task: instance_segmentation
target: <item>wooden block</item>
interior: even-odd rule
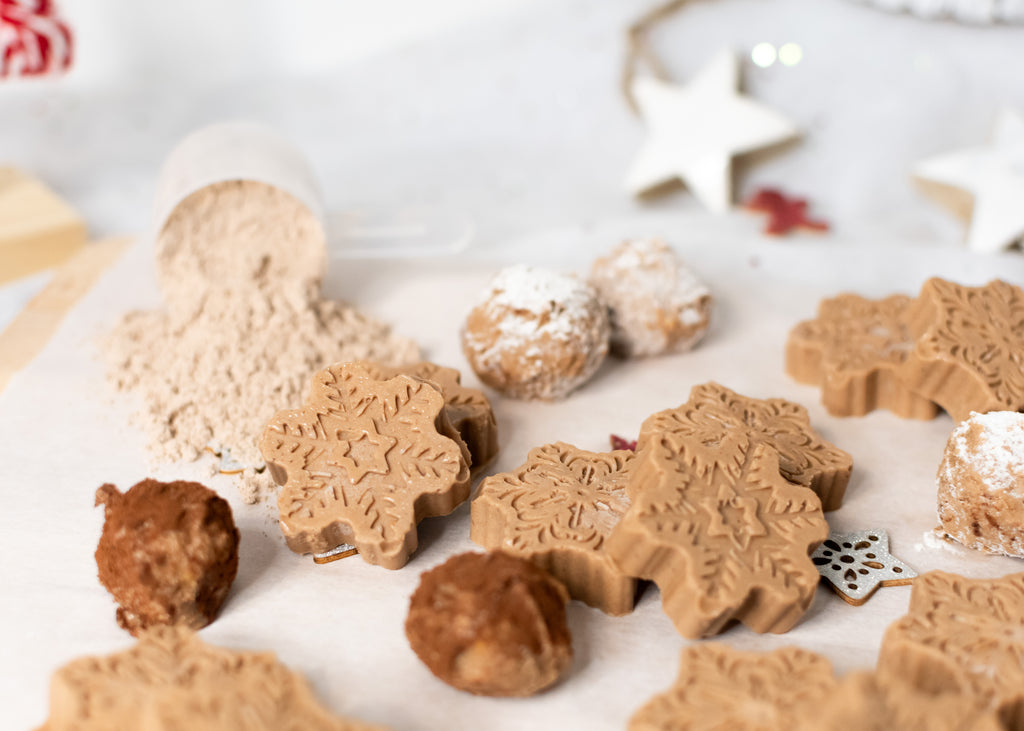
[[[973,213],[974,197],[971,193],[955,187],[913,176],[912,178],[917,187],[923,192],[941,205],[945,207],[961,220],[969,222]]]
[[[120,238],[90,244],[59,268],[45,288],[31,300],[0,335],[0,392],[2,392],[15,373],[25,367],[47,344],[68,312],[93,285],[104,271],[112,265],[132,241],[128,238]]]
[[[81,248],[86,242],[86,226],[81,217],[66,203],[40,182],[12,168],[0,168],[0,284],[60,264]]]

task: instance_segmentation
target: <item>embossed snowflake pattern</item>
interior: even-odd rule
[[[369,377],[384,380],[401,375],[407,375],[420,380],[425,380],[438,387],[444,397],[447,416],[469,449],[473,471],[478,472],[487,466],[498,453],[498,439],[496,422],[490,401],[481,390],[462,386],[459,370],[424,361],[402,366],[388,366],[373,362],[360,361],[359,365]]]
[[[1007,726],[1000,722],[996,711],[988,707],[976,697],[951,693],[933,693],[914,688],[902,678],[881,678],[876,673],[862,671],[845,675],[828,694],[827,698],[803,703],[795,715],[795,724],[777,728],[795,731],[820,731],[824,729],[849,729],[885,731],[1006,731]]]
[[[765,443],[732,445],[730,454],[716,454],[712,463],[705,462],[704,446],[676,442],[673,434],[656,441],[649,441],[638,455],[630,486],[632,505],[606,543],[608,552],[624,573],[654,580],[661,589],[664,609],[682,635],[691,638],[712,636],[738,620],[757,632],[785,632],[797,623],[812,600],[820,577],[808,554],[829,535],[818,498],[811,491],[786,481],[780,474],[777,453]]]
[[[837,686],[831,665],[824,656],[802,649],[787,647],[768,653],[742,652],[718,643],[708,643],[688,647],[682,652],[679,675],[671,688],[653,698],[633,715],[629,723],[629,731],[725,729],[791,729],[810,708],[827,701],[827,695]]]
[[[195,633],[181,628],[159,628],[143,634],[133,648],[105,657],[88,657],[75,660],[53,674],[51,698],[62,700],[52,708],[51,720],[41,729],[90,728],[140,729],[145,728],[187,729],[198,731],[250,728],[280,729],[284,731],[383,731],[379,727],[334,717],[316,700],[304,678],[281,664],[272,653],[236,652],[205,644]]]
[[[545,567],[566,585],[572,596],[612,614],[624,614],[632,609],[636,587],[635,580],[618,570],[604,551],[605,540],[630,505],[626,489],[635,454],[627,450],[599,453],[588,452],[564,443],[555,443],[531,450],[524,464],[512,471],[491,476],[484,480],[472,505],[471,538],[485,548],[506,550],[534,561]]]
[[[904,418],[928,419],[938,414],[938,407],[928,399],[914,393],[897,378],[896,369],[906,360],[914,345],[905,317],[912,299],[904,295],[894,295],[878,300],[867,299],[856,294],[846,293],[821,301],[816,319],[801,322],[790,331],[786,351],[786,369],[788,374],[799,382],[822,387],[822,402],[830,414],[837,416],[860,416],[879,408],[890,410]]]
[[[805,340],[819,351],[822,368],[845,372],[855,372],[875,369],[886,364],[896,365],[903,362],[914,345],[905,320],[906,311],[911,302],[910,297],[898,294],[877,300],[868,299],[856,294],[845,293],[821,302],[815,319],[801,322],[793,330],[790,336]]]
[[[693,387],[688,401],[680,407],[663,411],[649,417],[642,425],[638,449],[655,440],[667,439],[674,444],[676,453],[686,452],[694,455],[693,464],[698,471],[713,468],[722,469],[738,452],[755,444],[766,444],[777,452],[781,474],[789,481],[809,488],[817,494],[825,511],[840,507],[852,469],[852,457],[820,437],[811,426],[807,412],[803,406],[780,398],[758,399],[740,395],[714,382]]]
[[[259,447],[276,481],[283,485],[278,502],[281,526],[290,549],[302,553],[326,554],[342,544],[352,544],[366,561],[393,569],[404,565],[417,543],[415,525],[424,517],[447,514],[468,497],[469,483],[468,451],[448,421],[440,392],[426,383],[404,376],[383,380],[369,379],[356,363],[328,367],[314,376],[307,405],[301,409],[281,412],[268,423]]]
[[[967,418],[971,411],[985,412],[995,410],[1018,411],[1024,409],[1024,290],[997,279],[981,287],[969,287],[935,278],[925,283],[912,313],[912,328],[918,336],[915,349],[899,373],[909,386],[940,404],[958,421]]]
[[[914,582],[908,614],[889,627],[884,637],[879,657],[879,672],[888,677],[904,677],[921,689],[933,692],[953,692],[977,696],[997,706],[1024,704],[1024,572],[995,579],[972,579],[935,570],[923,575]]]

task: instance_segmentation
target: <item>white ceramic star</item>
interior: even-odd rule
[[[798,135],[795,126],[781,115],[742,96],[738,93],[739,65],[736,56],[728,50],[722,50],[684,88],[647,77],[637,78],[632,85],[632,93],[649,130],[649,136],[634,162],[626,180],[626,188],[635,196],[677,178],[682,180],[702,203],[714,212],[727,212],[732,200],[731,157],[784,141]]]
[[[1024,235],[1024,118],[1013,112],[1005,110],[998,116],[991,145],[968,148],[926,159],[914,167],[914,175],[923,180],[957,188],[973,196],[974,204],[967,236],[967,244],[970,249],[981,252],[992,253],[1007,248]]]

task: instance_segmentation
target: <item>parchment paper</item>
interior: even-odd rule
[[[124,310],[158,305],[149,249],[140,244],[132,248],[70,315],[45,352],[0,395],[0,451],[4,455],[2,555],[4,596],[0,604],[0,696],[6,728],[32,728],[46,717],[49,674],[80,654],[113,652],[131,645],[131,638],[114,624],[115,605],[97,580],[93,555],[103,514],[92,506],[95,488],[107,481],[125,489],[144,477],[200,479],[231,501],[242,535],[240,572],[220,618],[201,635],[212,643],[235,648],[270,649],[309,678],[320,698],[335,711],[402,729],[621,729],[633,711],[672,682],[685,643],[662,612],[657,589],[648,586],[632,616],[614,619],[574,601],[568,608],[576,655],[571,673],[554,690],[528,700],[498,700],[473,697],[451,689],[434,678],[410,651],[402,630],[407,603],[422,571],[474,545],[468,539],[469,507],[420,525],[420,548],[407,567],[394,573],[351,558],[320,567],[286,549],[277,527],[275,505],[242,505],[231,477],[209,477],[210,462],[149,467],[141,433],[131,425],[132,400],[110,392],[93,342]],[[692,385],[713,379],[749,396],[783,396],[806,404],[819,431],[855,456],[855,468],[844,506],[827,517],[836,530],[888,529],[894,553],[921,572],[938,567],[975,576],[996,576],[1024,569],[1022,561],[924,545],[922,536],[936,525],[934,474],[952,424],[945,414],[931,422],[904,421],[882,411],[859,419],[834,419],[823,412],[816,389],[791,382],[783,372],[783,344],[790,326],[813,313],[819,299],[848,288],[869,295],[914,291],[933,273],[975,284],[997,276],[1020,284],[1024,279],[1024,261],[1017,255],[984,258],[950,250],[834,248],[827,238],[798,238],[773,244],[756,233],[761,221],[744,216],[715,218],[699,215],[636,219],[550,232],[506,243],[502,254],[423,262],[352,263],[333,268],[328,293],[354,301],[422,342],[432,360],[466,369],[458,344],[458,329],[473,298],[504,259],[579,270],[625,235],[662,233],[710,283],[717,301],[713,331],[691,354],[631,362],[610,361],[581,391],[559,404],[520,403],[494,397],[503,450],[493,472],[519,465],[530,447],[560,439],[594,451],[607,448],[609,432],[633,436],[647,414],[684,402]],[[758,635],[737,626],[718,639],[739,648],[765,650],[795,644],[827,654],[840,672],[873,665],[885,626],[906,611],[910,587],[883,588],[863,607],[851,607],[823,586],[803,621],[786,636]]]

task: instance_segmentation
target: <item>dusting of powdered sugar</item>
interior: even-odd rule
[[[495,354],[539,341],[543,336],[558,341],[567,341],[579,336],[582,329],[592,321],[596,298],[594,289],[572,276],[540,268],[523,265],[516,265],[502,270],[483,293],[478,304],[489,315],[493,315],[498,336],[483,357],[484,362]],[[542,353],[535,344],[523,355],[539,357]]]
[[[574,277],[545,269],[523,265],[516,265],[502,270],[492,281],[489,288],[481,296],[480,303],[495,307],[506,307],[513,311],[524,310],[534,315],[542,316],[557,310],[566,312],[567,319],[571,319],[575,312],[585,313],[594,294],[587,285]]]
[[[501,270],[482,293],[468,317],[462,335],[464,351],[477,374],[487,384],[514,398],[561,399],[596,373],[608,350],[609,326],[607,311],[593,287],[576,277],[536,267],[518,265]]]
[[[710,294],[706,285],[698,279],[696,275],[679,260],[670,246],[659,238],[627,240],[612,253],[610,269],[615,273],[625,276],[655,298],[686,306]]]
[[[959,544],[954,542],[952,538],[940,527],[927,531],[922,534],[922,539],[920,543],[915,543],[913,547],[915,551],[920,552],[928,550],[945,551],[957,556],[964,556],[968,554],[967,550]]]
[[[1019,489],[1024,493],[1024,414],[1007,411],[996,411],[982,414],[974,412],[956,428],[950,438],[949,447],[961,464],[969,464],[989,490],[999,491]],[[955,460],[946,460],[946,480],[955,483],[955,475],[951,474]]]
[[[622,355],[654,355],[664,352],[685,352],[700,340],[709,325],[711,295],[706,285],[691,271],[666,242],[656,238],[641,238],[624,241],[607,256],[598,259],[593,266],[590,279],[600,297],[610,308],[612,315],[612,345]]]

